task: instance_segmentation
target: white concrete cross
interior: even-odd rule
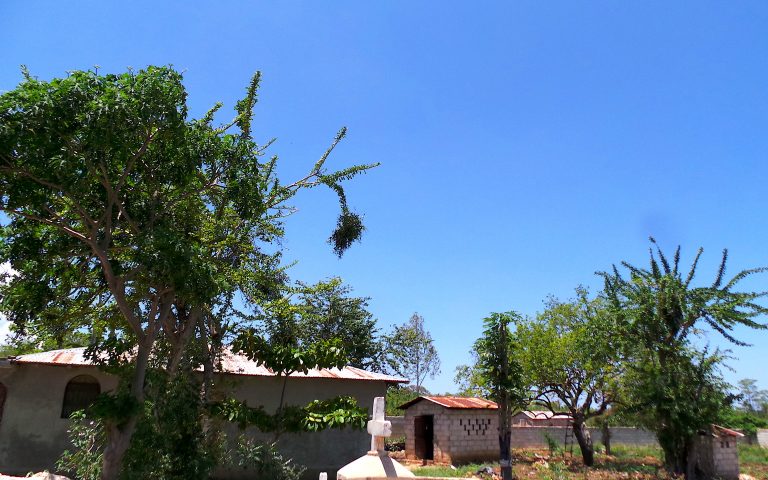
[[[375,397],[374,400],[372,420],[368,421],[367,426],[368,433],[372,436],[371,441],[371,452],[384,451],[384,442],[385,438],[391,436],[392,430],[390,421],[385,420],[385,397]]]

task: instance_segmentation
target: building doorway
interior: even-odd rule
[[[434,460],[434,454],[433,444],[434,438],[434,415],[424,415],[422,416],[415,416],[414,421],[415,455],[418,459],[429,460]]]
[[[1,423],[4,409],[4,405],[6,400],[7,394],[7,389],[3,383],[0,383],[0,421]]]

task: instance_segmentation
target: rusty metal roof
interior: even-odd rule
[[[71,349],[56,350],[18,356],[12,359],[12,363],[31,364],[40,364],[70,366],[90,366],[93,364],[84,357],[85,348],[69,348]]]
[[[93,363],[84,357],[85,348],[72,348],[17,356],[12,362],[19,364],[36,364],[70,366],[89,366]],[[302,378],[320,378],[354,380],[381,381],[397,383],[406,383],[407,379],[367,371],[357,368],[348,366],[341,369],[334,368],[328,369],[310,369],[307,374],[299,373],[293,373],[289,377]],[[226,351],[222,354],[221,363],[221,372],[234,375],[255,376],[275,376],[274,372],[263,366],[258,366],[243,356]]]
[[[400,409],[406,409],[412,405],[420,401],[425,400],[429,401],[449,409],[498,409],[498,405],[494,402],[479,398],[456,397],[450,396],[421,396],[398,407]]]
[[[712,423],[711,428],[713,436],[720,438],[727,437],[735,437],[737,438],[744,437],[743,433],[717,425],[713,424]]]

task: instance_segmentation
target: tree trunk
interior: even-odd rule
[[[105,426],[106,434],[106,444],[103,457],[102,465],[101,480],[117,480],[121,470],[123,457],[130,446],[131,439],[137,425],[139,412],[119,424],[112,422],[106,422]],[[140,405],[144,402],[144,385],[151,347],[151,342],[146,341],[139,343],[136,359],[136,364],[130,390],[131,397]]]
[[[590,467],[594,464],[594,449],[589,431],[583,421],[574,418],[573,428],[573,432],[581,451],[584,465]]]
[[[511,419],[508,394],[504,393],[499,404],[499,433],[500,463],[502,480],[513,480],[511,456]]]
[[[507,427],[505,432],[500,431],[499,436],[500,457],[500,461],[502,480],[513,480],[511,456],[511,429]]]
[[[689,450],[692,446],[691,441],[687,440],[682,442],[676,439],[674,435],[669,432],[662,429],[657,435],[661,447],[664,455],[664,466],[666,471],[674,475],[684,475],[690,480],[694,479],[689,476],[688,467],[688,458]]]
[[[135,414],[134,416],[122,425],[118,426],[113,424],[105,426],[107,437],[107,444],[104,450],[102,465],[101,480],[116,480],[119,476],[121,469],[123,457],[130,446],[130,442],[135,429],[138,418]]]
[[[606,455],[611,455],[611,433],[610,428],[607,422],[603,422],[601,426],[602,434],[602,443],[604,444],[605,450]]]
[[[670,473],[674,475],[685,475],[686,480],[697,480],[692,477],[688,471],[687,452],[670,452],[664,451],[664,461],[665,469]]]
[[[502,480],[513,480],[511,456],[511,414],[510,395],[509,391],[505,390],[501,392],[499,406],[499,433],[500,463]],[[504,349],[500,359],[500,364],[501,378],[509,378],[509,353],[507,349],[507,329],[504,323],[500,321],[500,344],[504,346]]]

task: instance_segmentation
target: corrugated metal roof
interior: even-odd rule
[[[75,365],[88,366],[93,364],[84,357],[85,348],[72,348],[70,349],[56,350],[23,355],[16,357],[11,361],[15,363],[43,364],[54,365],[77,366]]]
[[[93,364],[84,357],[85,348],[73,348],[23,355],[15,358],[12,362],[22,364],[37,364],[71,366],[88,366]],[[405,383],[407,379],[367,371],[357,368],[348,366],[341,369],[334,368],[330,369],[310,369],[307,374],[299,373],[293,373],[289,377],[302,378],[321,378],[355,380],[382,381],[397,383]],[[222,373],[250,376],[276,376],[273,372],[263,366],[257,366],[255,362],[250,361],[245,357],[228,351],[223,353],[221,361]]]
[[[479,398],[456,397],[448,396],[421,396],[398,407],[400,409],[405,409],[422,400],[426,400],[434,403],[449,409],[498,409],[498,405],[494,402]]]
[[[725,437],[735,437],[737,438],[744,437],[743,433],[717,425],[711,424],[713,436],[720,438]]]
[[[567,413],[554,413],[550,411],[522,411],[525,415],[532,419],[541,419],[564,418],[569,418],[572,416]]]

